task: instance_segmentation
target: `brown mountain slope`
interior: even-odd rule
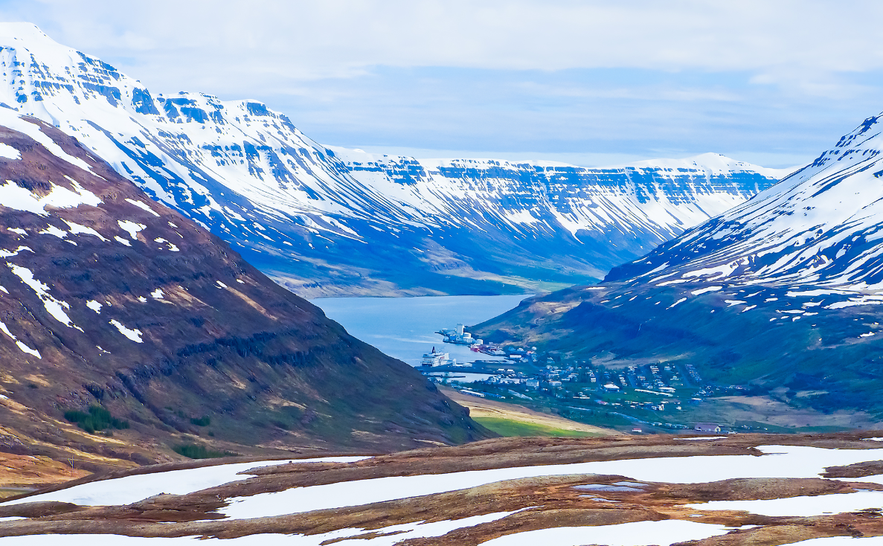
[[[307,451],[347,451],[388,450],[434,443],[457,443],[485,436],[463,409],[447,399],[410,367],[351,337],[316,307],[271,282],[218,239],[184,217],[156,203],[65,134],[34,119],[22,120],[3,110],[0,125],[14,126],[43,142],[9,128],[0,129],[0,347],[0,450],[57,454],[56,446],[64,446],[67,455],[97,465],[113,464],[112,459],[159,460],[171,454],[170,445],[206,442],[222,452],[254,453],[261,448]],[[85,433],[64,420],[64,411],[87,409],[99,404],[131,428],[113,430],[113,437]]]

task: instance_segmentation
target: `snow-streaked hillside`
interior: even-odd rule
[[[752,392],[758,408],[785,404],[797,414],[808,408],[816,412],[799,426],[834,424],[833,415],[881,415],[883,315],[883,116],[870,117],[808,165],[740,205],[662,245],[640,259],[614,268],[600,285],[563,290],[531,301],[472,330],[473,334],[492,341],[511,341],[578,358],[617,358],[624,366],[637,362],[691,363],[714,389],[741,385],[730,393]],[[732,415],[741,411],[736,404],[713,415]],[[752,418],[769,418],[766,409]]]
[[[781,174],[710,154],[687,160],[670,160],[612,169],[589,169],[557,164],[462,160],[426,160],[370,154],[322,146],[302,134],[288,118],[255,101],[224,101],[198,92],[161,96],[100,60],[56,43],[34,26],[24,23],[0,23],[0,103],[51,123],[79,139],[154,198],[177,209],[236,246],[250,260],[284,284],[305,295],[356,293],[480,293],[530,290],[599,278],[613,265],[626,261],[766,188]]]
[[[349,336],[340,325],[326,318],[321,310],[274,283],[216,237],[177,212],[154,201],[81,144],[49,124],[0,107],[0,400],[1,444],[19,454],[77,457],[78,467],[93,470],[118,466],[123,460],[145,462],[168,459],[169,450],[183,442],[178,433],[200,437],[200,443],[225,442],[218,452],[247,453],[262,449],[348,451],[363,442],[369,451],[421,446],[419,439],[454,443],[468,440],[474,425],[414,369]]]
[[[761,193],[752,199],[656,250],[647,257],[613,272],[610,279],[623,279],[641,272],[642,279],[663,284],[702,281],[731,284],[788,286],[808,283],[841,291],[862,292],[877,292],[883,289],[883,175],[883,140],[881,115],[870,118],[807,166],[784,179],[780,184]]]

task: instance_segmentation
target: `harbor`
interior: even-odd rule
[[[501,296],[449,296],[394,298],[320,298],[312,301],[322,308],[328,317],[340,323],[351,335],[376,347],[386,354],[417,368],[422,368],[423,355],[431,351],[434,346],[459,364],[473,363],[479,360],[497,360],[500,356],[473,351],[471,345],[444,344],[438,333],[440,328],[458,324],[479,324],[515,307],[528,295],[505,295]]]

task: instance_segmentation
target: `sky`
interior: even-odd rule
[[[682,157],[713,151],[768,167],[787,167],[809,162],[868,117],[883,112],[883,2],[855,0],[848,3],[810,0],[669,1],[483,0],[248,0],[154,0],[139,3],[104,0],[0,0],[0,21],[32,21],[56,41],[98,57],[144,83],[153,94],[198,91],[229,99],[256,99],[289,116],[295,125],[322,144],[428,157],[492,157],[504,159],[548,159],[596,167],[658,157]]]

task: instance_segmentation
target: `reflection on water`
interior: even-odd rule
[[[441,343],[441,336],[433,333],[442,328],[452,328],[458,323],[474,325],[494,317],[518,305],[520,301],[529,296],[520,295],[508,296],[454,296],[398,298],[322,298],[311,301],[322,309],[328,317],[343,325],[350,334],[413,366],[419,366],[423,352],[429,352],[434,345],[438,351],[450,353],[451,358],[460,362],[471,362],[476,359],[487,360],[494,358],[473,352],[467,347]]]

